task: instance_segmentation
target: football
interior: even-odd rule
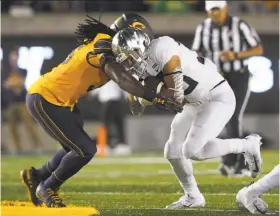
[[[143,82],[144,86],[145,86],[150,89],[156,92],[157,93],[163,92],[166,88],[166,87],[162,79],[162,78],[157,77],[153,76],[148,76]]]
[[[166,88],[166,87],[162,79],[158,77],[153,76],[149,76],[143,80],[142,83],[143,85],[152,90],[156,92],[157,93],[163,92]],[[142,98],[138,98],[139,103],[143,106],[148,106],[152,105],[152,103]]]
[[[169,90],[165,91],[167,88],[163,81],[163,78],[153,76],[149,76],[143,81],[143,85],[150,89],[155,91],[158,95],[158,93],[162,93],[162,95],[167,96],[167,97],[174,94],[172,90]],[[141,99],[139,100],[140,104],[147,106],[147,105],[151,105],[151,103],[146,101],[147,100]],[[182,101],[183,105],[184,105],[189,102],[184,98],[183,103]]]

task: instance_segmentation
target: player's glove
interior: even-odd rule
[[[128,104],[130,110],[133,115],[139,116],[143,114],[145,109],[145,106],[141,105],[141,104],[137,98],[130,94],[129,94],[127,98]]]
[[[174,113],[182,112],[183,108],[183,105],[175,100],[175,98],[171,98],[165,97],[161,95],[157,95],[154,99],[153,101],[153,105],[156,107],[167,110],[168,111]]]

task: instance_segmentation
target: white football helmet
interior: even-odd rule
[[[112,50],[117,62],[121,64],[125,69],[133,74],[135,74],[141,78],[146,74],[147,64],[147,51],[150,44],[150,40],[148,36],[139,29],[129,28],[125,28],[117,33],[113,38],[112,43]]]

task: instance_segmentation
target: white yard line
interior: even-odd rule
[[[120,158],[116,158],[110,157],[112,158],[95,158],[88,164],[93,165],[109,165],[107,164],[121,165],[126,164],[124,165],[137,164],[168,164],[168,160],[163,157],[134,157]],[[214,159],[210,159],[206,161],[191,161],[195,164],[198,163],[216,163],[220,161],[220,159],[216,158]]]
[[[74,178],[100,178],[107,177],[112,178],[127,177],[131,177],[135,176],[140,177],[138,176],[145,177],[153,177],[165,175],[168,176],[172,176],[175,174],[170,170],[160,170],[158,171],[143,172],[123,171],[111,171],[107,172],[105,171],[81,171],[83,172],[77,174]],[[201,171],[194,171],[194,174],[197,176],[210,175],[215,175],[220,173],[216,170],[203,170]]]
[[[124,186],[131,185],[138,185],[138,186],[142,185],[146,186],[147,185],[165,185],[167,186],[171,184],[175,184],[172,182],[152,182],[154,183],[148,182],[140,182],[136,183],[128,182],[112,182],[108,181],[104,182],[95,182],[94,181],[90,182],[74,183],[77,185],[85,185],[100,186],[100,185],[104,186],[113,185],[117,184],[119,186],[126,185]],[[17,182],[1,182],[3,188],[3,185],[8,186],[16,186],[20,184]]]
[[[194,211],[211,212],[236,212],[243,213],[248,212],[245,210],[241,210],[235,209],[237,210],[230,209],[222,210],[224,209],[219,209],[199,208],[186,208],[182,209],[170,210],[163,208],[132,208],[129,210],[140,210],[138,211],[145,210],[157,210],[174,211]],[[274,211],[276,212],[268,212],[264,215],[275,215],[280,212],[278,211]],[[109,210],[111,209],[106,209]],[[114,210],[113,208],[112,210]]]
[[[163,194],[170,195],[179,195],[183,194],[178,192],[176,193],[164,193],[146,192],[134,192],[136,193],[130,192],[66,192],[66,194],[71,194],[75,195],[76,194],[93,195],[131,195],[135,194],[152,195],[165,195]],[[235,193],[203,193],[203,195],[210,196],[234,196],[237,194]],[[279,196],[279,194],[264,194],[264,196]],[[63,191],[62,193],[64,193]]]

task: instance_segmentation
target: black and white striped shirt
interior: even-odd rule
[[[244,51],[256,47],[262,43],[256,31],[247,23],[243,20],[235,16],[229,16],[225,24],[221,26],[218,26],[213,23],[210,18],[205,19],[197,28],[195,33],[194,42],[193,40],[192,50],[198,51],[202,53],[206,57],[211,59],[217,66],[220,72],[226,72],[239,71],[247,65],[247,59],[235,60],[231,62],[222,62],[220,59],[220,55],[222,51],[229,51],[237,52]]]

